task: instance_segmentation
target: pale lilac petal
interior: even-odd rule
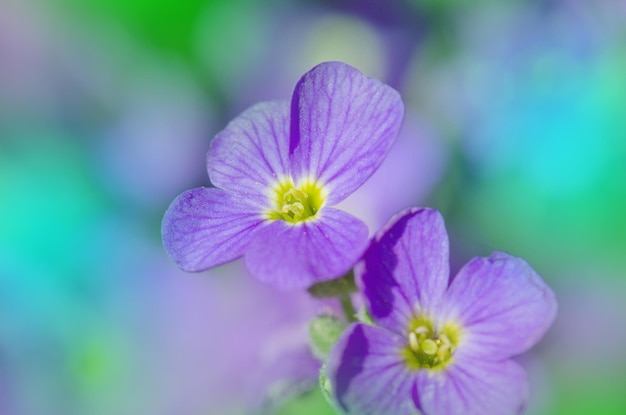
[[[306,288],[315,283],[339,277],[347,272],[359,258],[366,246],[368,233],[367,227],[358,219],[344,212],[331,208],[326,208],[318,211],[316,219],[299,223],[294,225],[280,220],[275,221],[259,229],[247,250],[244,259],[250,274],[260,281],[284,289],[295,289]]]
[[[311,391],[319,385],[319,376],[322,363],[312,355],[309,344],[305,341],[301,344],[293,344],[295,339],[279,339],[284,341],[283,349],[279,356],[273,356],[263,361],[261,365],[248,368],[246,372],[246,379],[252,387],[249,393],[251,397],[250,408],[263,408],[260,413],[276,413],[278,408],[288,400],[302,395]]]
[[[459,359],[442,371],[420,371],[417,382],[418,404],[424,415],[518,415],[524,411],[528,398],[528,384],[525,372],[518,364],[510,360],[495,362],[482,361],[483,360]]]
[[[203,187],[189,190],[178,196],[171,204],[165,214],[162,223],[162,237],[165,249],[168,253],[184,271],[201,271],[225,263],[242,256],[255,229],[263,220],[259,214],[255,212],[248,202],[220,189]]]
[[[422,312],[431,315],[444,296],[448,284],[449,268],[449,242],[442,217],[435,209],[413,208],[401,212],[392,218],[386,226],[378,232],[365,254],[355,268],[356,281],[367,300],[373,319],[376,323],[405,336],[411,317]]]
[[[523,353],[539,341],[555,319],[557,309],[557,305],[554,293],[541,278],[524,260],[497,251],[488,258],[475,258],[463,267],[453,281],[448,291],[443,312],[446,317],[456,320],[463,328],[463,348],[469,353],[490,360],[499,360]]]
[[[415,386],[417,372],[411,372],[406,366],[401,355],[402,348],[406,347],[404,339],[383,328],[361,324],[354,324],[347,329],[333,349],[329,357],[327,373],[332,385],[332,392],[338,404],[346,413],[358,415],[419,415],[414,402]]]
[[[292,98],[291,113],[291,165],[295,180],[314,178],[327,186],[329,191],[328,204],[333,205],[341,201],[359,187],[380,165],[399,132],[404,114],[404,106],[398,92],[377,80],[369,78],[350,66],[339,62],[327,62],[317,66],[303,76],[297,84]]]
[[[289,101],[274,101],[257,104],[245,111],[228,124],[226,128],[213,139],[207,155],[207,167],[209,176],[213,185],[254,200],[261,206],[268,206],[268,190],[280,179],[286,177],[289,173],[288,159],[289,143]]]

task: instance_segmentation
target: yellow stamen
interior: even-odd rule
[[[422,350],[428,355],[433,355],[437,353],[438,347],[436,343],[436,342],[431,339],[427,339],[422,342]]]
[[[425,326],[420,326],[416,328],[415,327],[414,332],[418,335],[427,334],[429,331],[429,329]]]
[[[452,360],[460,339],[462,333],[462,329],[458,324],[453,321],[448,321],[443,324],[437,325],[429,316],[423,315],[416,315],[411,321],[408,327],[408,344],[402,349],[402,353],[409,368],[415,370],[427,369],[430,370],[440,370],[446,367]]]
[[[290,203],[301,202],[307,199],[308,195],[299,189],[291,188],[283,195],[283,201],[286,203]]]
[[[409,343],[412,350],[416,352],[419,351],[419,342],[416,333],[412,332],[410,333],[409,334]]]
[[[270,205],[273,205],[266,212],[266,217],[271,220],[282,220],[286,222],[294,224],[314,218],[322,207],[326,197],[326,192],[324,187],[314,181],[306,181],[296,187],[291,179],[286,179],[279,182],[271,189],[270,198]]]

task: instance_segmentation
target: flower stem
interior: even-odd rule
[[[342,310],[348,322],[353,322],[357,321],[356,312],[351,299],[351,294],[357,291],[357,287],[355,282],[353,270],[351,269],[346,274],[339,278],[314,284],[314,285],[308,288],[309,294],[316,298],[337,298],[341,305]]]
[[[343,294],[338,297],[344,314],[348,322],[351,323],[356,321],[356,312],[349,294]]]

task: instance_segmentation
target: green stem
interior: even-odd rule
[[[356,312],[351,300],[350,294],[357,292],[357,287],[355,282],[353,270],[351,269],[342,277],[336,279],[318,283],[308,288],[309,294],[316,298],[338,298],[342,308],[342,310],[348,322],[353,322],[357,321]]]
[[[348,322],[351,323],[356,321],[356,312],[351,300],[350,294],[343,294],[338,297],[344,314]]]

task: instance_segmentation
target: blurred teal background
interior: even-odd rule
[[[559,318],[545,339],[523,359],[533,384],[529,415],[626,414],[626,340],[626,2],[615,0],[460,1],[455,0],[164,1],[3,0],[0,4],[0,415],[248,414],[249,402],[276,386],[264,377],[263,366],[281,365],[281,346],[301,342],[307,319],[322,310],[297,294],[276,293],[251,281],[237,262],[200,275],[180,272],[161,248],[160,220],[169,203],[184,189],[209,184],[204,162],[210,139],[234,116],[257,101],[288,97],[298,77],[322,60],[343,60],[399,89],[406,101],[407,119],[396,153],[364,190],[345,204],[376,228],[393,212],[410,205],[430,205],[442,211],[450,232],[453,272],[472,257],[502,249],[527,260],[554,288],[560,303]],[[279,414],[332,414],[319,392],[280,403]]]

